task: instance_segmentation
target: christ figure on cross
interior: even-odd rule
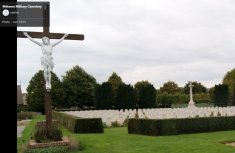
[[[53,58],[52,55],[52,51],[53,47],[57,45],[63,41],[68,35],[69,34],[65,34],[60,40],[53,44],[50,43],[50,39],[47,37],[43,37],[42,39],[42,43],[39,42],[35,40],[31,37],[29,36],[27,32],[23,32],[23,34],[33,42],[38,45],[41,46],[42,52],[43,53],[43,57],[41,57],[41,65],[43,66],[44,72],[44,78],[46,82],[46,90],[49,91],[50,91],[51,87],[51,71],[53,70],[54,66]]]

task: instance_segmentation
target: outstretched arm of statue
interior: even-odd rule
[[[63,41],[68,35],[69,34],[65,34],[59,41],[51,45],[53,46],[53,47],[57,45]]]
[[[27,32],[23,32],[23,34],[33,42],[38,45],[41,46],[41,43],[35,40],[31,37],[29,36]]]

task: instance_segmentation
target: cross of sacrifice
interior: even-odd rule
[[[191,82],[190,83],[189,85],[190,89],[190,99],[188,107],[189,106],[190,107],[195,106],[195,104],[193,100],[193,95],[192,88],[193,86]]]

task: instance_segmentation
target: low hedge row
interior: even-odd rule
[[[231,130],[235,130],[235,116],[227,116],[225,117],[214,117],[194,118],[173,119],[129,119],[128,126],[128,133],[131,134],[156,135],[165,135],[186,134],[192,133],[209,132],[218,131]]]
[[[32,119],[39,114],[36,112],[18,112],[17,115],[17,120],[23,120]]]
[[[101,118],[81,118],[74,116],[59,112],[53,111],[52,110],[52,115],[53,119],[57,120],[59,123],[70,131],[74,133],[103,133],[103,126]]]

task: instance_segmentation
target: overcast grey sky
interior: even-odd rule
[[[211,87],[221,82],[225,73],[235,67],[235,0],[66,0],[50,0],[50,32],[56,32],[80,34],[85,34],[85,41],[74,41],[66,40],[54,48],[53,56],[55,64],[54,71],[61,80],[66,71],[77,65],[81,66],[85,71],[94,76],[99,83],[105,82],[114,71],[121,77],[124,82],[134,85],[137,81],[148,80],[157,88],[161,87],[164,83],[170,80],[175,81],[179,86],[183,86],[189,81],[199,81],[207,87]],[[17,80],[22,86],[22,90],[25,92],[31,78],[39,69],[42,69],[40,58],[42,54],[40,47],[34,44],[27,39],[17,38]],[[17,30],[34,31],[42,31],[42,28],[30,28],[22,27]],[[52,43],[57,40],[51,40]]]

